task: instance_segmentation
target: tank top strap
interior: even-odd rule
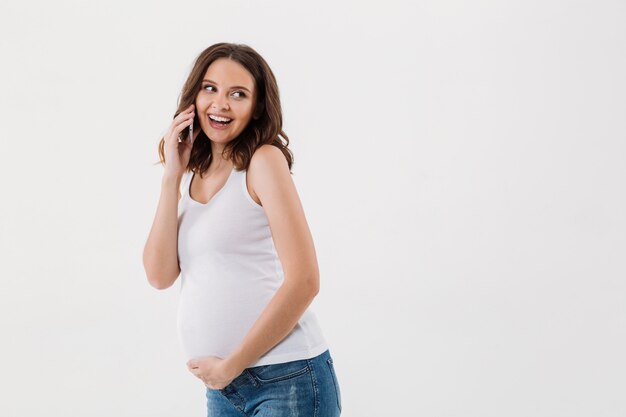
[[[189,187],[189,184],[191,179],[193,175],[193,171],[191,171],[183,173],[181,180],[180,188],[181,196],[181,201],[186,194]]]

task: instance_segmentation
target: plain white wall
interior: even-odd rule
[[[0,101],[1,133],[0,278],[1,374],[0,416],[205,416],[204,385],[187,370],[175,329],[179,283],[162,292],[148,286],[140,256],[158,204],[162,168],[156,163],[158,139],[170,123],[183,82],[196,56],[212,43],[224,41],[250,44],[266,58],[279,80],[286,130],[295,156],[294,177],[315,241],[322,278],[321,291],[313,304],[335,357],[345,416],[478,416],[626,416],[626,219],[626,4],[622,1],[531,1],[299,2],[281,1],[173,2],[11,1],[0,4]]]

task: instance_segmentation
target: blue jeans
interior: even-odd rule
[[[338,382],[330,352],[328,350],[313,358],[247,368],[227,386],[219,390],[207,388],[206,392],[208,417],[224,416],[231,417],[253,416],[258,417],[292,417],[296,416],[307,417],[339,417],[341,412],[341,396]]]

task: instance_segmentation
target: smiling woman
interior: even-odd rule
[[[250,73],[239,62],[226,58],[219,58],[212,63],[207,70],[202,81],[201,88],[195,99],[195,105],[201,127],[209,132],[211,139],[221,143],[227,143],[233,138],[240,134],[250,121],[256,97],[253,93],[254,89],[254,81]]]
[[[180,106],[168,131],[159,144],[159,154],[165,169],[157,214],[144,251],[144,264],[149,282],[158,289],[171,287],[180,274],[181,280],[178,314],[178,335],[188,360],[188,369],[206,385],[208,415],[264,414],[270,410],[273,416],[301,415],[338,416],[341,410],[340,390],[328,344],[310,304],[319,292],[320,278],[314,244],[291,173],[293,158],[288,146],[289,140],[282,129],[282,115],[277,83],[266,61],[248,45],[221,43],[208,48],[198,57],[183,89]],[[178,143],[177,136],[192,124],[198,127],[190,139]]]

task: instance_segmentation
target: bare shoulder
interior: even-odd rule
[[[255,151],[251,159],[250,165],[261,166],[261,169],[268,164],[272,165],[276,169],[281,169],[282,166],[287,167],[288,171],[288,166],[287,161],[281,150],[277,147],[269,144],[264,144]]]
[[[291,177],[287,160],[281,150],[274,145],[264,144],[256,150],[251,158],[247,174],[251,194],[256,202],[263,202],[258,193],[268,184],[278,185],[284,182],[286,179]]]

